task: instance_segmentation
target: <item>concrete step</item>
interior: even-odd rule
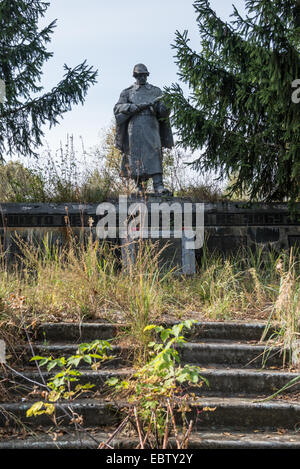
[[[205,384],[200,388],[188,388],[200,395],[206,395],[210,394],[228,396],[241,395],[269,395],[280,389],[300,374],[275,370],[268,370],[242,369],[220,368],[217,364],[200,370],[200,375],[207,379],[209,383],[209,388]],[[118,369],[88,370],[83,369],[80,379],[81,383],[90,383],[95,385],[94,390],[104,391],[106,380],[110,377],[117,377],[123,379],[127,378],[133,370],[129,368]],[[12,375],[8,376],[20,394],[24,393],[23,389],[24,385],[28,385],[28,379],[35,382],[42,382],[37,371],[27,369],[23,373],[23,377]],[[291,388],[285,391],[285,393],[300,391],[300,380]],[[43,372],[43,376],[46,381],[53,377],[52,373]]]
[[[33,348],[35,355],[46,357],[52,356],[53,358],[66,357],[66,358],[72,355],[76,355],[78,350],[78,344],[58,343],[47,345],[39,343],[34,343]],[[118,368],[132,364],[132,358],[134,351],[134,347],[112,345],[112,349],[105,351],[110,358],[102,363],[100,367]],[[16,346],[15,351],[20,353],[20,362],[25,366],[36,366],[36,361],[31,361],[32,355],[30,346],[26,344],[26,346],[18,348]],[[90,368],[90,365],[83,361],[79,364],[78,368]]]
[[[45,323],[35,331],[37,340],[45,340],[48,342],[87,342],[97,339],[106,340],[116,337],[117,334],[128,330],[127,324],[112,324],[111,323],[83,323],[79,324],[73,323]],[[186,337],[196,340],[205,339],[236,340],[252,340],[259,341],[261,338],[267,323],[228,322],[199,322],[195,324],[190,332],[186,333]],[[176,323],[167,323],[168,327]],[[268,336],[273,332],[270,330]]]
[[[300,449],[300,435],[293,432],[288,432],[283,434],[268,432],[244,433],[238,432],[197,432],[191,434],[188,448],[191,449]],[[101,442],[106,442],[110,434],[103,432],[97,432],[97,429],[89,429],[90,436],[83,433],[79,437],[77,433],[66,433],[53,441],[54,433],[48,435],[40,432],[30,437],[18,439],[0,441],[0,450],[3,449],[96,449]],[[132,449],[136,448],[139,442],[136,438],[130,438],[118,438],[110,445],[115,449]],[[176,448],[174,438],[170,438],[169,443],[172,448]]]
[[[284,392],[284,399],[262,402],[259,398],[270,396],[300,374],[281,369],[282,361],[279,348],[266,350],[266,342],[260,342],[266,323],[225,322],[198,322],[186,335],[187,343],[180,349],[181,363],[197,364],[201,369],[200,374],[209,381],[209,386],[195,387],[185,387],[183,391],[194,392],[197,397],[191,406],[187,417],[195,422],[189,448],[202,449],[293,449],[300,448],[300,434],[295,432],[300,427],[300,403],[292,400],[295,393],[300,392],[300,378],[294,386]],[[132,362],[134,346],[120,346],[120,340],[129,331],[125,324],[100,323],[68,323],[46,324],[33,332],[33,348],[36,355],[57,357],[74,355],[80,343],[96,340],[112,340],[112,358],[97,371],[81,366],[80,383],[94,383],[93,392],[98,391],[95,399],[91,393],[73,402],[60,402],[57,406],[57,417],[60,428],[64,428],[63,435],[55,442],[49,432],[55,429],[48,415],[31,418],[26,418],[26,412],[32,403],[43,399],[38,395],[28,395],[35,385],[43,381],[33,362],[29,362],[32,355],[29,345],[20,346],[20,376],[10,371],[6,375],[7,380],[2,381],[7,389],[11,388],[14,402],[0,404],[0,428],[18,431],[17,422],[36,434],[22,439],[14,435],[9,440],[0,440],[0,448],[35,448],[44,449],[57,448],[96,448],[101,441],[105,441],[122,418],[120,408],[128,406],[126,402],[113,402],[107,393],[106,381],[111,377],[126,379],[133,373]],[[92,434],[92,438],[85,433],[80,437],[74,433],[74,428],[65,414],[69,407],[83,418],[83,425]],[[134,438],[119,438],[114,442],[115,447],[124,448],[136,447],[138,443]],[[47,382],[59,369],[48,372],[42,367],[43,379]],[[261,369],[264,359],[269,354],[265,369]]]
[[[242,431],[258,430],[275,431],[283,428],[290,431],[294,431],[300,428],[300,403],[295,401],[288,401],[274,400],[270,402],[257,402],[252,399],[205,397],[191,403],[191,410],[187,414],[187,418],[193,420],[195,429],[203,431]],[[88,427],[98,427],[98,429],[118,424],[121,420],[119,409],[127,406],[127,402],[115,402],[96,399],[79,399],[72,402],[66,402],[58,404],[56,413],[58,420],[62,426],[66,427],[71,424],[64,412],[70,408],[83,418],[83,426]],[[9,426],[14,427],[18,421],[29,427],[50,427],[54,424],[47,415],[30,418],[26,418],[26,412],[35,401],[23,401],[25,402],[5,403],[0,404],[1,409],[0,418],[0,426],[5,427]]]
[[[239,369],[228,369],[213,367],[201,371],[201,375],[209,381],[209,388],[203,384],[202,390],[203,394],[217,394],[225,396],[232,396],[263,395],[269,396],[282,388],[295,378],[300,375],[296,373],[272,370]],[[285,394],[300,391],[300,380],[291,388],[286,390]]]
[[[83,342],[90,342],[94,340],[107,340],[115,337],[119,333],[126,329],[125,325],[105,323],[66,323],[60,322],[62,323],[44,323],[37,329],[33,331],[37,340],[40,340],[50,342],[58,342],[62,341],[74,343]]]
[[[182,363],[200,363],[204,366],[211,364],[223,364],[232,368],[237,367],[262,368],[263,366],[268,367],[281,367],[283,362],[280,348],[276,347],[272,348],[268,348],[264,345],[243,344],[233,341],[219,342],[206,341],[201,343],[187,343],[179,350]],[[41,343],[35,343],[33,346],[35,354],[42,356],[65,357],[76,354],[79,345],[66,343],[45,345]],[[116,357],[102,364],[102,366],[116,367],[127,366],[131,363],[131,359],[134,355],[134,346],[112,346],[112,350],[107,354]],[[32,355],[29,346],[20,348],[20,355],[23,364],[35,366],[35,362],[30,362]],[[88,364],[82,361],[79,367],[88,367]],[[18,348],[14,349],[18,354]],[[286,360],[289,360],[287,355]]]
[[[283,364],[283,358],[279,347],[267,347],[267,345],[243,344],[231,341],[224,342],[186,343],[180,350],[180,354],[182,363],[191,363],[189,364],[200,363],[204,367],[209,364],[218,364],[234,368],[243,367],[252,368],[273,367],[277,367],[281,368]],[[288,353],[285,359],[288,360]]]
[[[7,390],[12,396],[19,397],[27,396],[33,389],[35,386],[43,391],[43,386],[38,386],[44,383],[39,374],[36,370],[28,368],[27,369],[19,370],[17,374],[8,371],[2,378],[4,378],[5,386]],[[80,384],[90,383],[94,385],[93,391],[102,391],[107,390],[105,384],[108,379],[112,377],[116,377],[120,379],[126,379],[132,373],[133,368],[125,368],[118,369],[112,368],[94,371],[85,369],[81,370],[82,374],[80,377]],[[42,371],[42,375],[45,382],[49,381],[56,373]],[[60,372],[58,368],[56,372]]]
[[[270,449],[300,449],[300,438],[299,433],[292,432],[288,432],[284,434],[265,432],[246,433],[234,432],[230,433],[230,432],[205,432],[192,435],[189,447],[191,449]]]

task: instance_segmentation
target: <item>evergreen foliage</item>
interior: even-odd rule
[[[248,193],[252,200],[299,200],[300,194],[300,105],[292,102],[292,82],[300,77],[300,0],[246,0],[246,17],[241,16],[235,6],[230,22],[222,21],[211,8],[208,0],[196,0],[194,4],[201,41],[200,53],[194,50],[189,45],[188,32],[177,32],[174,46],[180,79],[189,86],[190,93],[187,99],[178,83],[166,89],[166,99],[173,110],[173,125],[178,129],[179,143],[183,147],[201,151],[201,156],[193,163],[201,171],[213,170],[232,180],[231,190],[236,193]]]
[[[1,0],[0,5],[0,79],[4,81],[6,92],[6,100],[0,104],[0,158],[3,159],[5,154],[36,155],[36,149],[42,142],[43,133],[42,126],[48,123],[50,127],[57,124],[64,113],[70,110],[73,104],[83,103],[89,86],[96,82],[97,71],[87,65],[86,61],[72,69],[64,65],[65,73],[61,81],[50,91],[43,94],[43,89],[40,85],[43,64],[52,57],[53,53],[48,51],[47,47],[55,27],[56,21],[43,28],[39,28],[39,21],[46,13],[49,3],[38,0]]]

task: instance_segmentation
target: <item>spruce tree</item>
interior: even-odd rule
[[[246,13],[243,17],[234,6],[230,21],[226,22],[219,18],[207,0],[196,0],[194,4],[201,41],[200,51],[193,50],[189,43],[188,32],[176,32],[174,46],[179,79],[190,87],[189,97],[185,96],[179,84],[174,84],[166,90],[166,99],[173,110],[173,125],[177,128],[179,143],[183,147],[201,151],[201,156],[193,163],[200,171],[213,170],[232,180],[232,192],[249,194],[252,200],[280,201],[286,199],[292,201],[299,200],[300,194],[300,103],[293,102],[292,95],[295,91],[291,84],[300,77],[300,0],[246,0]]]
[[[0,0],[0,76],[1,84],[5,83],[6,100],[1,99],[0,106],[0,160],[6,155],[14,154],[23,155],[36,155],[36,150],[42,142],[44,124],[48,124],[50,127],[57,124],[64,113],[70,110],[73,104],[83,103],[89,86],[96,82],[97,71],[87,65],[86,61],[72,69],[65,65],[65,73],[60,82],[50,92],[44,92],[40,84],[43,64],[52,57],[53,53],[48,51],[47,47],[55,27],[56,21],[43,28],[39,28],[39,21],[46,13],[49,3],[37,0]]]

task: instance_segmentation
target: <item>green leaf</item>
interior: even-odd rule
[[[55,406],[52,404],[47,403],[43,404],[45,405],[45,413],[48,415],[52,415],[55,411]]]
[[[89,364],[92,364],[92,360],[91,356],[87,355],[86,355],[83,357],[85,359],[83,360]]]
[[[108,384],[110,386],[115,386],[119,383],[119,379],[115,377],[113,377],[109,378],[106,382],[106,384]]]
[[[76,367],[78,366],[83,357],[81,356],[72,356],[68,358],[67,363],[69,365],[74,365]]]
[[[35,356],[31,358],[30,361],[39,361],[44,360],[48,361],[50,359],[48,358],[39,356]]]
[[[57,366],[57,362],[53,360],[54,361],[49,362],[47,366],[47,370],[50,371],[56,367]]]
[[[27,410],[26,415],[28,417],[36,416],[38,411],[43,407],[44,403],[43,401],[39,401],[35,403]]]
[[[153,342],[148,343],[148,346],[149,348],[153,348],[156,344],[156,343],[152,341]]]
[[[169,337],[171,332],[170,329],[165,329],[160,332],[160,333],[162,341],[165,343],[166,341]]]
[[[90,383],[87,383],[83,385],[79,385],[81,386],[81,389],[91,389],[95,387],[95,385]]]
[[[157,326],[153,325],[149,325],[144,328],[144,332],[152,330],[157,328]]]

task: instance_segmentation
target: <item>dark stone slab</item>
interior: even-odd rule
[[[7,203],[0,206],[0,226],[7,227],[39,227],[66,226],[66,223],[75,227],[89,226],[89,219],[93,218],[95,225],[101,217],[95,214],[99,204],[86,204],[86,205],[71,203],[59,204],[48,203],[32,204],[25,204]],[[299,215],[294,217],[289,212],[286,204],[256,204],[249,207],[243,203],[204,203],[205,209],[205,225],[222,227],[245,226],[300,226],[300,203],[299,206]],[[166,203],[170,204],[177,203],[192,203],[189,199],[185,199],[173,197],[160,197],[150,196],[146,199],[132,197],[128,198],[128,204],[139,202],[146,202],[149,212],[152,203]],[[106,202],[114,204],[118,213],[118,200],[109,200]],[[195,213],[195,203],[193,203],[193,210]]]
[[[204,203],[204,214],[205,236],[208,250],[215,250],[225,254],[231,253],[243,248],[254,250],[258,247],[270,248],[279,251],[299,246],[300,232],[300,219],[291,215],[286,204],[253,204],[220,202],[218,203]],[[51,244],[65,245],[69,238],[70,231],[80,239],[87,239],[90,234],[96,239],[96,228],[98,221],[105,215],[96,215],[98,204],[90,204],[82,205],[73,203],[59,204],[48,203],[24,204],[15,204],[11,203],[0,205],[0,233],[2,249],[7,252],[8,263],[15,262],[20,252],[16,238],[29,242],[40,244],[46,235],[49,239]],[[196,223],[196,204],[187,199],[165,196],[156,196],[149,194],[146,199],[132,196],[126,200],[129,207],[130,203],[143,202],[147,205],[149,226],[151,226],[151,205],[165,203],[170,206],[176,203],[181,207],[185,204],[190,204],[193,212],[193,227]],[[170,238],[170,247],[165,252],[163,263],[170,259],[170,265],[180,265],[183,261],[183,252],[180,245],[180,239]],[[118,227],[119,209],[118,200],[108,200],[116,210],[116,224]],[[109,240],[115,244],[121,244],[117,232],[115,240]],[[171,210],[170,217],[171,228],[174,221],[174,214]],[[196,258],[200,258],[202,254],[201,248],[196,251]],[[162,229],[161,212],[157,228]],[[300,203],[296,208],[300,210]],[[165,240],[159,242],[164,244]]]
[[[225,236],[212,236],[208,237],[207,242],[207,247],[209,251],[218,250],[216,251],[221,251],[225,253],[229,253],[235,251],[241,247],[247,247],[247,236],[235,236],[227,235]]]

